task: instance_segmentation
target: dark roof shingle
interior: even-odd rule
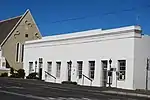
[[[1,44],[10,32],[17,23],[22,16],[19,16],[17,17],[6,20],[2,21],[0,21],[0,44]]]

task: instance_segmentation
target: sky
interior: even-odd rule
[[[95,29],[107,29],[133,25],[140,25],[142,28],[144,34],[149,34],[150,36],[150,0],[0,0],[0,20],[3,20],[12,17],[17,16],[22,14],[28,9],[30,10],[38,26],[40,31],[43,36],[55,35],[59,34],[76,32],[81,31]]]

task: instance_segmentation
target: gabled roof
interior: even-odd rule
[[[11,31],[17,23],[21,18],[23,16],[19,16],[17,17],[5,20],[0,21],[0,44],[1,44]]]

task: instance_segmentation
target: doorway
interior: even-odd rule
[[[43,58],[39,58],[39,80],[42,80],[42,74],[43,62]]]
[[[71,68],[72,62],[70,61],[71,62],[67,62],[68,74],[68,80],[66,81],[71,81]]]
[[[102,86],[105,87],[106,87],[107,83],[107,71],[108,61],[107,60],[103,60],[102,62],[101,60],[102,66]]]
[[[39,68],[39,79],[42,80],[42,68]]]

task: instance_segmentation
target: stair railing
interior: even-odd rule
[[[46,74],[52,77],[53,79],[54,77],[54,81],[56,84],[56,77],[46,71],[45,70],[45,74]]]
[[[83,78],[82,79],[82,85],[84,85],[84,77],[90,81],[90,86],[92,86],[92,82],[93,80],[87,76],[83,74],[82,73]]]

